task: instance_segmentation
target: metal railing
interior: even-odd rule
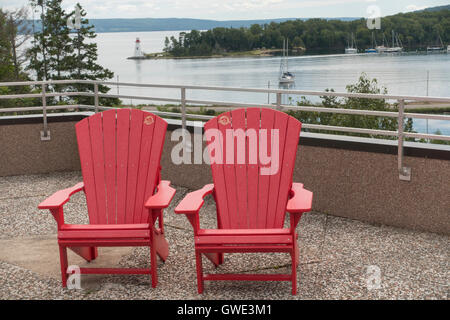
[[[408,138],[450,141],[450,136],[409,132],[404,132],[404,126],[405,118],[413,118],[450,121],[450,116],[446,115],[410,113],[405,113],[405,102],[410,101],[450,103],[450,97],[409,96],[399,95],[348,93],[312,91],[299,90],[247,88],[208,86],[182,85],[147,84],[84,80],[59,80],[55,81],[0,82],[0,87],[23,86],[30,86],[41,87],[41,93],[0,95],[0,99],[41,98],[43,106],[11,108],[0,108],[0,114],[13,112],[36,111],[42,111],[43,123],[43,129],[41,133],[41,140],[50,140],[50,134],[47,121],[47,111],[78,108],[90,110],[95,112],[112,108],[99,105],[99,98],[108,98],[131,99],[179,103],[181,107],[181,113],[157,111],[151,111],[163,117],[176,117],[181,118],[182,128],[186,128],[187,118],[203,120],[208,120],[214,116],[187,114],[188,105],[199,105],[245,107],[260,107],[275,108],[279,110],[294,110],[310,112],[389,117],[398,119],[398,126],[397,131],[325,125],[303,123],[302,128],[308,129],[377,135],[396,137],[398,141],[398,167],[400,179],[410,181],[411,169],[403,165],[403,151],[404,139]],[[320,96],[351,98],[380,99],[396,101],[398,105],[398,112],[335,108],[307,106],[282,105],[282,95]],[[276,94],[276,104],[234,102],[186,99],[186,90],[198,90]],[[144,88],[153,88],[176,89],[180,91],[180,98],[147,96],[138,96],[119,94],[109,94],[99,93],[99,85]],[[76,96],[94,97],[94,105],[67,105],[47,106],[47,97]],[[59,84],[89,84],[93,86],[93,92],[47,92],[46,87],[50,85],[57,85]]]

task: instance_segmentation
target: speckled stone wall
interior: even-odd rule
[[[51,141],[40,141],[40,132],[43,126],[42,124],[28,124],[0,125],[0,176],[15,175],[22,175],[44,173],[55,171],[67,171],[80,170],[78,151],[76,142],[75,127],[75,122],[51,122],[47,125],[51,133]]]
[[[294,181],[304,183],[305,187],[314,192],[313,210],[323,213],[371,222],[419,230],[450,234],[450,161],[420,157],[405,157],[405,165],[412,168],[412,178],[410,182],[400,181],[398,177],[396,155],[381,153],[356,151],[336,148],[326,148],[318,146],[300,146],[297,156],[294,174]],[[39,131],[43,128],[41,124],[0,125],[0,176],[11,175],[21,175],[61,171],[80,170],[74,127],[75,122],[49,123],[52,139],[48,141],[40,141]],[[176,165],[170,160],[172,148],[177,142],[170,141],[170,130],[167,134],[162,161],[162,173],[163,179],[171,180],[174,185],[197,189],[212,181],[209,165]]]

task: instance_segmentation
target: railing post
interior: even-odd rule
[[[45,81],[42,85],[42,96],[43,116],[43,131],[40,132],[40,135],[41,141],[46,141],[50,140],[50,131],[48,130],[47,115],[47,111],[46,106],[47,108],[46,95],[46,83]]]
[[[186,128],[186,90],[185,88],[181,88],[181,108],[182,118],[181,116],[182,124],[182,129],[185,130]]]
[[[94,86],[94,95],[95,93],[94,97],[95,113],[98,113],[99,109],[99,104],[98,87],[98,83],[95,83]]]
[[[398,168],[399,176],[400,180],[406,181],[410,181],[411,179],[411,168],[407,167],[404,167],[404,162],[403,164],[404,157],[403,148],[404,150],[403,144],[404,146],[404,100],[399,100],[398,121]]]
[[[181,111],[182,115],[181,119],[182,123],[183,139],[184,143],[185,151],[191,153],[193,149],[191,141],[187,140],[189,136],[189,135],[185,136],[186,130],[186,88],[182,87],[184,88],[181,88]]]
[[[281,111],[281,105],[282,95],[279,91],[277,94],[276,105],[276,109],[280,111]]]

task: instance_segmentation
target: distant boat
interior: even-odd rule
[[[348,41],[348,44],[346,49],[345,50],[345,54],[354,54],[358,53],[358,51],[356,45],[356,41],[355,41],[353,33],[352,32],[351,37]]]
[[[450,53],[450,45],[448,45],[447,48],[447,53]]]
[[[373,31],[372,34],[372,43],[371,48],[369,48],[365,50],[365,53],[376,53],[378,52],[376,48],[377,46],[376,42]]]
[[[438,36],[437,43],[439,44],[435,45],[429,46],[427,48],[427,53],[431,54],[436,53],[445,53],[446,51],[441,38],[439,34]],[[448,51],[449,47],[447,47],[447,52],[450,52]]]
[[[400,39],[398,36],[398,34],[396,35],[394,30],[392,30],[392,47],[388,47],[384,46],[384,43],[385,37],[383,34],[383,45],[376,48],[377,52],[382,53],[400,53],[403,51],[403,47]]]
[[[295,75],[288,71],[288,40],[285,41],[283,41],[283,57],[280,64],[280,70],[279,83],[282,84],[287,84],[295,82]]]
[[[382,45],[378,46],[375,47],[375,48],[377,52],[378,53],[382,53],[387,52],[385,51],[389,48],[385,46],[385,42],[387,42],[387,40],[383,32],[383,41]]]

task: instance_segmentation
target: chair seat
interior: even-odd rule
[[[293,236],[290,232],[290,229],[200,229],[195,239],[196,246],[219,246],[217,245],[226,246],[251,245],[291,245],[293,242]]]
[[[133,224],[97,225],[72,225],[64,224],[58,232],[58,239],[63,241],[72,240],[103,240],[112,239],[116,240],[135,239],[149,240],[151,230],[149,224]]]

